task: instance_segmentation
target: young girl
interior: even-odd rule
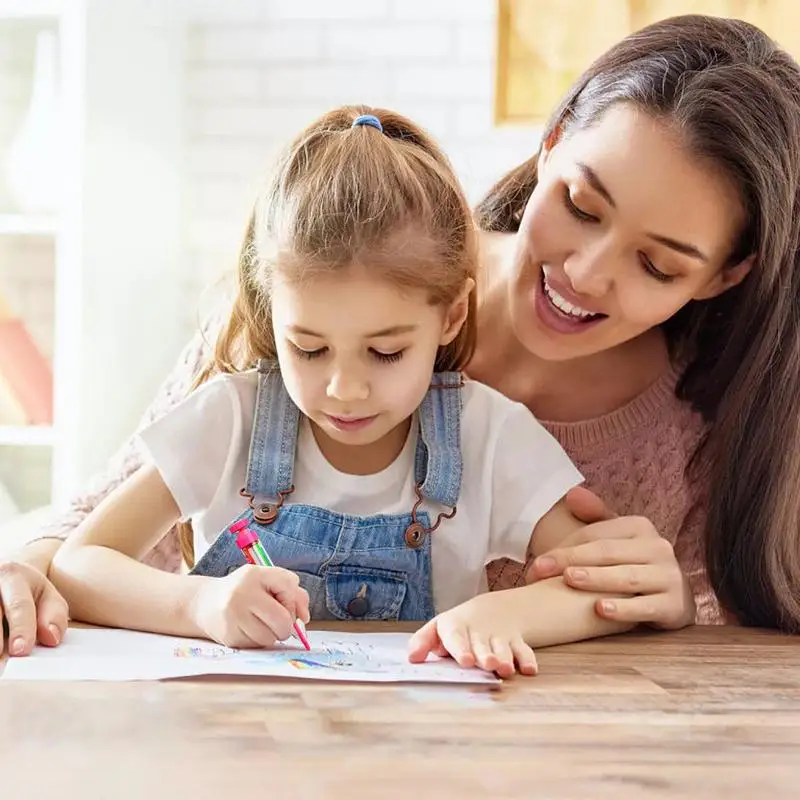
[[[296,619],[432,620],[412,639],[411,658],[420,660],[433,650],[502,674],[536,670],[532,647],[618,631],[624,627],[594,614],[595,595],[571,590],[558,578],[509,591],[486,594],[485,564],[498,556],[518,559],[549,549],[580,526],[560,501],[582,478],[562,449],[523,406],[461,375],[475,342],[476,239],[469,208],[446,159],[422,130],[391,111],[346,107],[327,114],[299,135],[280,163],[250,222],[238,265],[238,297],[211,364],[184,402],[140,434],[151,460],[95,510],[59,552],[50,574],[77,619],[99,624],[210,638],[235,647],[269,646],[289,635]],[[184,528],[183,552],[192,574],[166,574],[137,562],[179,519],[192,522]],[[257,531],[276,568],[247,566],[230,528],[242,520]]]

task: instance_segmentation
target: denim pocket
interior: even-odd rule
[[[407,590],[407,576],[403,572],[381,569],[342,565],[330,568],[325,575],[327,608],[335,618],[345,620],[398,620]]]

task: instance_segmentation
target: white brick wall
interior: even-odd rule
[[[536,130],[516,127],[498,128],[493,125],[496,0],[212,0],[180,0],[186,15],[187,47],[184,80],[185,151],[181,164],[164,166],[181,170],[185,193],[184,257],[170,277],[185,286],[185,302],[181,313],[187,338],[197,321],[198,307],[219,291],[213,282],[234,265],[240,239],[254,195],[279,147],[323,111],[342,103],[368,103],[398,110],[426,127],[444,146],[473,201],[505,170],[528,156],[536,146]],[[27,320],[45,352],[52,353],[52,255],[45,239],[0,239],[0,285]],[[0,214],[10,205],[2,177],[7,146],[28,102],[36,25],[0,23]],[[27,505],[34,501],[43,467],[34,453],[23,471],[5,467],[21,462],[0,457],[0,478],[31,487]]]
[[[186,258],[187,292],[187,330],[196,320],[195,300],[208,282],[233,265],[249,207],[276,150],[318,114],[341,103],[367,103],[395,109],[425,126],[444,146],[473,201],[506,169],[529,155],[536,145],[536,130],[516,127],[498,128],[493,125],[496,0],[240,0],[187,0],[190,15],[187,79],[188,122],[185,173],[187,204]]]

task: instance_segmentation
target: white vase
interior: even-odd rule
[[[27,213],[45,213],[54,211],[59,206],[61,182],[60,116],[58,90],[57,45],[56,34],[51,31],[41,31],[37,37],[32,91],[28,111],[8,151],[7,182],[13,201],[20,211]]]

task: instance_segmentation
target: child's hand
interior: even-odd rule
[[[309,622],[309,598],[307,592],[299,586],[299,580],[296,574],[281,568],[245,565],[223,578],[197,578],[201,583],[193,603],[192,614],[196,622],[208,637],[228,647],[244,648],[269,647],[291,635],[295,619],[299,618],[304,622]]]
[[[478,667],[487,671],[495,672],[501,677],[511,677],[515,672],[515,664],[521,674],[534,675],[537,671],[537,663],[533,650],[524,641],[516,603],[508,591],[480,595],[432,619],[416,632],[410,640],[409,659],[413,663],[423,662],[430,653],[442,656],[450,656],[462,667]]]

